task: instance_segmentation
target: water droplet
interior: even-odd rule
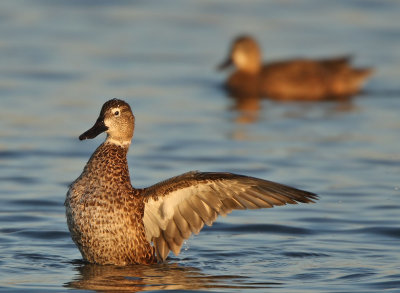
[[[187,251],[188,250],[190,246],[189,247],[188,241],[184,241],[183,246],[184,246],[184,250]]]

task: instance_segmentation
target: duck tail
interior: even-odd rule
[[[361,84],[365,82],[367,78],[368,78],[374,73],[375,69],[371,67],[369,68],[357,68],[353,69],[354,82],[360,86],[361,86]]]

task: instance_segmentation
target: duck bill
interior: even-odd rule
[[[79,136],[79,138],[80,140],[91,139],[95,138],[97,136],[108,129],[108,127],[104,124],[104,120],[99,118],[94,125],[94,126]]]
[[[233,63],[232,59],[231,58],[227,58],[226,60],[221,63],[221,64],[217,66],[217,70],[221,71],[226,69],[230,67]]]

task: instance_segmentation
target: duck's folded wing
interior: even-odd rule
[[[319,62],[326,66],[350,66],[350,63],[353,57],[352,55],[346,55],[342,56],[334,57],[330,58],[326,58],[318,60],[318,62]]]
[[[268,208],[278,205],[312,202],[318,198],[315,194],[300,190],[280,184],[256,178],[228,173],[194,172],[189,172],[161,182],[148,188],[144,189],[144,198],[145,206],[143,218],[147,240],[152,241],[156,249],[158,258],[163,261],[171,250],[178,256],[183,242],[193,233],[197,234],[205,224],[210,226],[216,219],[218,215],[226,215],[234,209],[249,209]]]

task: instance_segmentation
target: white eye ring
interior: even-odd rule
[[[117,109],[113,112],[114,116],[120,116],[120,111],[121,110]]]

